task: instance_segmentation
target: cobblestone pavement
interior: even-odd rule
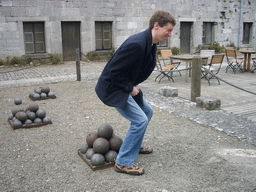
[[[255,108],[248,111],[245,115],[241,114],[241,111],[247,111],[243,108],[239,109],[242,104],[251,106],[255,105],[256,98],[255,96],[230,87],[231,87],[222,82],[220,86],[215,82],[210,87],[206,81],[202,81],[202,96],[208,96],[220,98],[222,103],[222,109],[220,110],[209,111],[196,107],[194,102],[190,102],[190,82],[184,83],[184,75],[174,77],[175,83],[170,83],[167,79],[162,81],[160,84],[154,81],[157,72],[153,72],[149,79],[142,84],[141,87],[147,100],[152,104],[174,114],[179,115],[203,125],[209,126],[219,131],[222,131],[231,136],[236,136],[238,139],[249,142],[254,145],[256,145],[256,126],[252,119],[247,117],[246,115],[254,113]],[[18,86],[24,86],[33,84],[52,83],[63,81],[77,81],[76,66],[76,62],[65,62],[64,64],[56,65],[43,65],[34,67],[14,68],[7,68],[5,67],[0,69],[0,88]],[[81,62],[81,81],[96,81],[106,62]],[[223,77],[228,77],[230,81],[251,91],[256,92],[255,79],[255,74],[245,74],[239,79],[236,77],[240,74],[224,73]],[[161,96],[158,92],[159,88],[166,85],[178,87],[179,93],[179,97],[173,98]],[[241,84],[242,80],[246,82],[246,86]]]

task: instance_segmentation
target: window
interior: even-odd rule
[[[112,23],[110,22],[95,22],[95,30],[96,46],[96,50],[111,50],[112,48]]]
[[[203,35],[202,40],[203,44],[210,44],[208,45],[212,44],[213,32],[213,24],[215,23],[211,22],[204,22],[203,25]]]
[[[243,44],[249,44],[250,43],[250,39],[252,27],[252,23],[249,23],[245,22],[244,24],[243,22]]]
[[[26,54],[37,53],[44,53],[45,51],[45,46],[44,27],[44,22],[25,22],[23,23],[24,33],[25,48],[25,52]]]
[[[163,42],[158,42],[157,45],[159,47],[168,47],[168,39]]]

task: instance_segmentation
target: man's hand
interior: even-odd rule
[[[136,85],[135,87],[134,85],[133,90],[130,94],[132,95],[130,96],[135,96],[139,93],[139,89]]]

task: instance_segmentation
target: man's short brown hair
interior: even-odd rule
[[[173,16],[168,12],[160,10],[159,10],[155,11],[155,12],[150,19],[149,24],[149,29],[152,29],[154,27],[154,23],[156,22],[158,23],[160,27],[162,27],[168,23],[170,22],[171,23],[175,26],[176,24],[176,22]]]

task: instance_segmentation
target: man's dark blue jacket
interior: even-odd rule
[[[133,90],[133,86],[135,86],[147,79],[150,75],[154,69],[156,62],[156,44],[152,45],[152,34],[150,28],[144,31],[130,37],[122,44],[108,62],[105,67],[101,75],[98,80],[95,90],[97,94],[101,101],[107,105],[116,107],[124,105],[127,101],[129,95]],[[143,92],[140,92],[141,97]]]

